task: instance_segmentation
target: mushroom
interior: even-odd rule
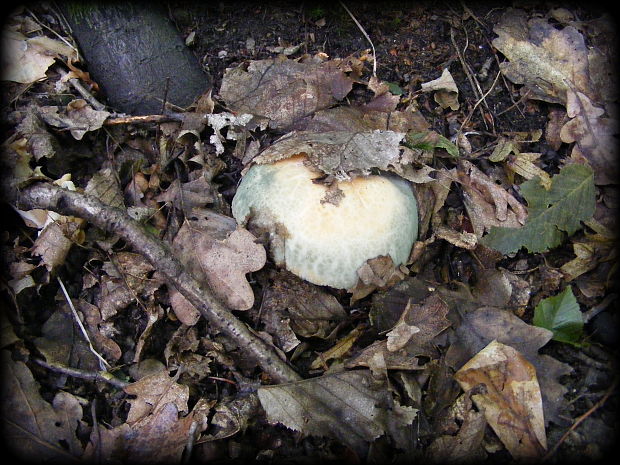
[[[330,187],[316,181],[325,174],[313,169],[303,154],[268,164],[253,164],[242,179],[232,202],[232,212],[237,223],[268,231],[272,257],[277,265],[312,283],[340,289],[353,289],[358,281],[357,270],[369,260],[381,256],[389,256],[397,267],[406,263],[418,234],[418,217],[417,202],[407,181],[394,175],[369,175],[334,182]]]

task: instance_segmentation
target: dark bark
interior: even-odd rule
[[[108,102],[115,110],[133,115],[157,114],[161,112],[164,99],[168,102],[180,107],[186,107],[210,88],[212,80],[202,69],[197,59],[187,47],[160,5],[147,3],[87,2],[83,3],[70,3],[62,5],[63,12],[69,23],[92,78],[99,84]]]

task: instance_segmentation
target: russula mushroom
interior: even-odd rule
[[[270,164],[256,164],[250,167],[242,179],[232,202],[232,213],[239,224],[246,224],[269,232],[271,253],[276,264],[312,283],[340,289],[352,289],[358,282],[357,270],[368,260],[381,256],[389,256],[396,266],[406,263],[418,234],[418,219],[417,202],[407,181],[396,176],[386,175],[363,176],[344,181],[337,181],[330,188],[314,180],[325,175],[310,167],[305,156],[296,155]]]

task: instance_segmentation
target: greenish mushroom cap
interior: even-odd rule
[[[253,165],[243,177],[232,203],[232,213],[239,224],[249,224],[269,232],[271,253],[276,263],[309,282],[341,289],[352,289],[358,282],[357,270],[369,259],[389,255],[396,266],[406,263],[418,233],[418,215],[417,202],[407,181],[395,176],[370,175],[336,183],[329,192],[325,185],[312,181],[323,175],[304,164],[305,156],[295,156],[271,164]]]

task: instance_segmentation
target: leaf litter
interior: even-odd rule
[[[22,423],[23,444],[51,457],[91,459],[102,456],[123,461],[178,462],[194,442],[231,445],[254,427],[280,424],[306,438],[335,438],[360,457],[377,453],[388,444],[400,457],[420,448],[429,460],[479,460],[504,447],[515,460],[543,457],[550,444],[548,433],[566,426],[571,413],[566,380],[575,373],[569,364],[551,356],[554,340],[585,348],[582,313],[608,292],[614,254],[613,233],[593,218],[602,211],[600,197],[613,207],[616,122],[614,118],[605,47],[587,48],[585,27],[559,10],[549,14],[567,25],[555,28],[546,16],[530,18],[524,10],[508,9],[495,27],[494,47],[507,59],[499,66],[505,78],[521,86],[521,94],[556,105],[543,134],[547,144],[566,155],[555,170],[540,149],[526,151],[525,144],[538,144],[544,131],[495,134],[495,143],[482,148],[475,136],[469,141],[479,152],[455,146],[456,135],[434,131],[420,110],[424,92],[433,92],[437,115],[473,105],[454,67],[435,80],[421,79],[404,88],[368,75],[369,52],[334,60],[321,53],[294,58],[301,48],[281,49],[284,56],[250,61],[226,71],[216,101],[230,111],[217,112],[210,93],[178,123],[160,123],[157,142],[146,132],[116,131],[107,163],[75,179],[90,194],[115,207],[130,210],[151,234],[164,239],[188,271],[206,285],[281,357],[312,378],[280,385],[266,385],[270,381],[238,347],[200,319],[200,312],[175,289],[165,285],[156,268],[139,255],[125,249],[122,241],[68,218],[28,212],[27,221],[44,231],[29,249],[14,241],[11,288],[21,301],[52,282],[49,277],[74,264],[70,251],[85,246],[84,274],[74,299],[86,333],[80,332],[67,304],[52,304],[33,343],[37,354],[21,347],[19,357],[42,358],[55,370],[46,377],[2,351],[11,374],[4,398],[16,405],[6,425],[13,433]],[[318,288],[269,264],[262,239],[237,226],[229,213],[230,187],[249,163],[267,163],[301,153],[325,174],[324,183],[384,171],[410,180],[420,203],[421,234],[407,266],[397,268],[379,256],[359,270],[361,285],[351,293]],[[2,146],[9,156],[2,163],[18,176],[9,185],[26,188],[61,156],[63,144],[79,148],[97,139],[110,115],[79,98],[66,105],[28,106],[17,126],[17,137]],[[78,377],[102,371],[94,350],[113,367],[105,376],[128,380],[104,418],[86,418],[82,409],[91,402]],[[26,50],[40,63],[29,79],[45,79],[52,62],[39,55],[42,46],[68,58],[52,41],[29,41]],[[2,346],[17,351],[22,339],[8,330]],[[42,398],[33,376],[47,381],[53,395]],[[554,253],[563,244],[570,245],[577,258],[559,257]],[[101,396],[112,399],[113,391],[102,382],[92,386]],[[24,397],[40,407],[35,413],[22,410]],[[265,445],[260,453],[276,455],[279,447]],[[32,422],[51,425],[43,432],[28,427]],[[548,263],[540,265],[531,253],[544,254]],[[271,429],[268,434],[285,438],[284,430]],[[29,40],[14,34],[9,45]],[[487,422],[496,434],[495,440],[485,430]],[[47,279],[36,273],[44,265]]]

